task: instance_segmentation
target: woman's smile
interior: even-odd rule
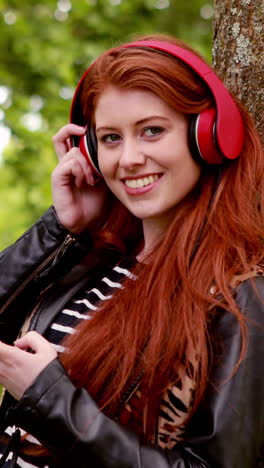
[[[150,190],[156,186],[155,182],[159,180],[159,178],[163,176],[160,174],[153,174],[151,175],[147,175],[139,176],[134,178],[130,177],[131,178],[125,178],[125,179],[121,181],[124,183],[126,191],[131,195],[139,195],[144,193],[149,190]]]

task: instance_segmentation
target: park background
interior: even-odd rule
[[[104,50],[141,34],[158,32],[173,35],[182,39],[199,51],[211,63],[212,44],[213,0],[58,0],[46,0],[41,2],[37,0],[0,0],[0,51],[1,55],[0,68],[0,250],[15,240],[52,204],[50,181],[50,175],[57,162],[51,139],[61,126],[68,122],[71,99],[79,79],[86,68]]]

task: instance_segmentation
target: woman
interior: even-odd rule
[[[261,364],[264,356],[263,303],[263,191],[264,159],[259,139],[248,113],[226,90],[221,82],[197,54],[181,42],[165,36],[153,36],[106,51],[85,73],[76,90],[71,111],[71,122],[56,133],[53,142],[60,161],[52,174],[53,207],[14,245],[4,251],[1,258],[1,339],[6,342],[0,344],[0,382],[7,390],[2,402],[2,467],[6,459],[15,466],[124,467],[188,467],[251,468],[256,466],[264,437],[263,399],[264,379]]]

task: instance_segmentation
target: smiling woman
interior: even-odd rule
[[[53,205],[30,230],[0,255],[0,382],[6,389],[0,413],[0,426],[3,432],[0,442],[0,466],[25,467],[175,468],[179,467],[213,468],[255,467],[264,441],[264,378],[262,367],[264,356],[264,263],[263,259],[264,219],[264,159],[259,137],[248,113],[198,54],[177,39],[155,35],[105,51],[85,73],[75,90],[69,122],[52,138],[59,162],[52,174]]]

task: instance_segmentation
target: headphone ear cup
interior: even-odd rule
[[[99,166],[98,161],[97,143],[97,139],[93,128],[89,127],[84,135],[80,138],[79,143],[79,148],[83,155],[85,156],[91,167],[96,176],[102,177]]]
[[[220,150],[219,150],[215,136],[216,110],[215,108],[208,108],[199,114],[192,116],[190,120],[189,127],[188,138],[189,146],[193,159],[200,164],[211,164],[215,165],[223,163],[224,158]]]

